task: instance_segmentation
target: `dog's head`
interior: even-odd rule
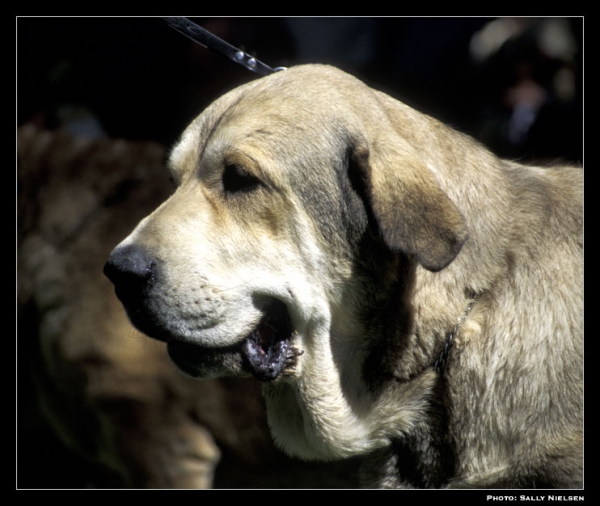
[[[262,78],[229,92],[210,106],[187,128],[172,153],[170,165],[177,188],[173,195],[147,218],[113,251],[105,269],[132,322],[144,333],[167,342],[170,356],[181,369],[193,376],[248,375],[263,381],[270,423],[277,441],[290,453],[307,458],[329,458],[359,453],[383,445],[391,436],[385,428],[392,417],[399,431],[409,426],[417,406],[411,401],[424,394],[426,384],[394,393],[405,400],[390,413],[371,415],[373,403],[381,402],[382,393],[364,378],[364,366],[379,333],[372,324],[392,293],[401,294],[398,272],[404,272],[407,283],[415,266],[438,272],[455,259],[467,237],[463,218],[409,141],[412,121],[419,122],[419,115],[338,70],[323,66],[300,66]],[[398,107],[405,116],[405,137],[394,117]]]

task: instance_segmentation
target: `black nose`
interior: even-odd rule
[[[118,297],[122,300],[130,300],[143,294],[155,280],[155,263],[143,247],[135,246],[124,246],[114,250],[110,256],[104,267],[104,274],[113,282]]]

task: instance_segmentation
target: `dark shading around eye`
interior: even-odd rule
[[[226,165],[223,175],[223,188],[225,192],[230,193],[248,192],[254,190],[261,184],[260,180],[253,175],[241,166],[233,164]]]

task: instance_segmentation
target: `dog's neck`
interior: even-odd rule
[[[431,309],[429,300],[422,300],[418,294],[418,285],[424,281],[419,281],[416,266],[405,258],[400,258],[393,266],[396,271],[395,281],[387,285],[385,302],[372,310],[368,335],[381,336],[374,340],[363,366],[364,377],[375,389],[384,382],[385,378],[403,382],[410,381],[427,370],[434,369],[440,374],[445,370],[454,341],[461,327],[469,315],[475,302],[475,296],[471,292],[461,303],[457,298],[445,316]],[[427,328],[435,328],[434,332],[422,333]],[[453,296],[457,296],[463,290],[457,289]]]
[[[476,295],[472,294],[471,293],[469,302],[463,314],[457,319],[456,323],[452,329],[448,334],[445,343],[444,348],[434,363],[434,367],[438,373],[442,373],[446,366],[449,354],[454,342],[454,338],[463,322],[466,320],[475,302]]]

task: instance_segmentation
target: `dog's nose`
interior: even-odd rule
[[[104,267],[103,273],[114,283],[119,298],[130,296],[134,296],[141,295],[148,286],[154,281],[155,271],[155,263],[147,253],[144,248],[137,246],[126,246],[115,249],[110,256]]]

